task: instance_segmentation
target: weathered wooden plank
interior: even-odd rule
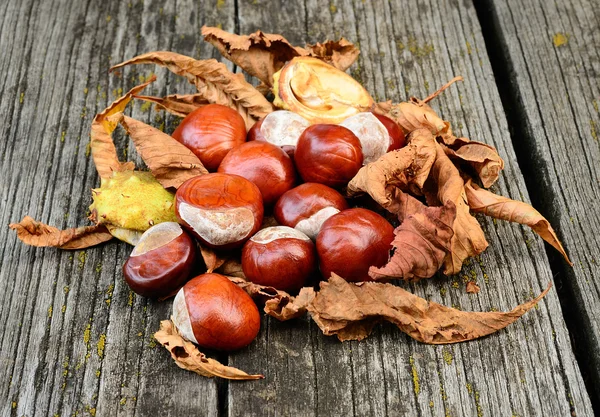
[[[229,384],[229,415],[456,415],[585,415],[591,413],[590,402],[571,350],[556,291],[554,289],[540,307],[506,330],[482,340],[453,346],[428,346],[416,343],[390,326],[381,326],[367,341],[341,343],[322,335],[308,318],[290,324],[265,319],[258,340],[246,350],[230,357],[230,364],[264,372],[267,379],[249,384]],[[297,43],[312,42],[342,35],[359,44],[362,52],[358,63],[349,70],[379,99],[404,99],[410,94],[423,97],[456,75],[465,75],[465,82],[454,87],[433,104],[451,122],[459,133],[495,145],[506,161],[506,172],[493,190],[513,198],[528,200],[528,196],[510,139],[506,120],[475,11],[471,2],[433,2],[335,1],[328,3],[308,1],[291,11],[296,20],[290,28],[289,11],[273,10],[272,2],[239,1],[240,34],[259,29],[280,33]],[[458,277],[441,277],[407,287],[427,299],[468,310],[506,310],[537,293],[553,278],[542,243],[528,229],[482,218],[491,246],[481,257],[470,262]],[[465,280],[476,278],[482,290],[478,295],[465,294]]]
[[[512,74],[507,81],[506,98],[514,107],[514,112],[510,114],[514,127],[514,140],[520,153],[520,162],[529,178],[528,187],[535,190],[532,197],[556,227],[574,264],[572,268],[552,253],[552,259],[564,292],[564,304],[572,315],[572,328],[580,357],[580,364],[597,405],[600,398],[600,292],[596,282],[600,274],[600,244],[598,238],[600,231],[600,210],[597,203],[600,193],[600,11],[597,1],[575,0],[565,2],[507,1],[488,1],[481,9],[481,15],[489,21],[489,27],[498,34],[489,40],[497,52],[498,69],[501,74]]]
[[[98,178],[86,148],[90,123],[94,115],[124,91],[152,72],[159,74],[159,80],[148,91],[160,95],[170,91],[193,91],[189,83],[154,68],[125,69],[120,76],[107,73],[110,65],[149,50],[168,49],[199,57],[217,56],[211,48],[203,48],[198,29],[203,24],[221,25],[231,31],[234,27],[234,4],[230,2],[217,7],[187,0],[169,4],[153,1],[111,2],[9,1],[1,4],[0,30],[0,115],[4,122],[0,127],[0,219],[3,226],[0,230],[0,366],[0,402],[2,415],[128,415],[171,414],[218,415],[217,383],[175,368],[166,351],[157,347],[151,336],[160,321],[170,315],[170,303],[157,303],[134,297],[122,280],[121,267],[130,250],[127,245],[114,242],[85,251],[63,252],[52,249],[36,249],[22,245],[5,225],[28,214],[44,222],[64,228],[87,224],[87,208],[91,202],[89,189],[98,185]],[[139,106],[133,111],[134,116],[172,129],[173,119]],[[127,150],[133,149],[127,138],[119,134],[117,139],[120,155],[125,158]]]

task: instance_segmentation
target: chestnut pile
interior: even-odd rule
[[[241,257],[241,266],[247,281],[295,294],[303,287],[316,282],[335,273],[351,281],[369,281],[368,267],[385,265],[394,235],[394,228],[383,216],[365,208],[352,208],[341,192],[364,164],[374,161],[387,152],[405,146],[405,137],[398,125],[386,116],[361,111],[338,124],[313,124],[298,114],[284,110],[272,112],[258,122],[247,133],[243,118],[235,110],[219,104],[210,104],[191,112],[174,131],[173,137],[192,151],[211,173],[187,179],[177,190],[174,203],[177,222],[163,222],[150,227],[141,237],[123,268],[126,282],[134,292],[143,296],[162,299],[175,295],[172,320],[182,336],[205,348],[230,351],[247,346],[258,335],[260,320],[258,309],[249,295],[223,275],[207,273],[197,276],[201,262],[196,243],[220,253],[228,252]],[[261,228],[265,214],[273,216],[279,225]]]

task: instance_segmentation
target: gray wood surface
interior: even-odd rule
[[[529,199],[512,144],[475,10],[469,1],[432,6],[427,2],[336,1],[332,2],[198,1],[14,1],[0,3],[0,147],[0,376],[0,408],[2,415],[277,415],[493,415],[592,415],[591,405],[573,355],[555,289],[539,306],[507,329],[480,341],[451,346],[427,346],[412,341],[391,326],[380,326],[370,338],[360,343],[339,343],[336,339],[324,337],[308,318],[286,323],[264,318],[260,336],[250,347],[229,357],[229,364],[267,375],[264,381],[225,384],[180,370],[151,338],[160,320],[169,316],[170,302],[156,303],[132,296],[122,279],[121,267],[131,248],[116,242],[84,251],[66,252],[26,247],[5,226],[27,215],[62,228],[85,224],[87,207],[91,202],[89,189],[98,185],[98,178],[86,148],[91,119],[118,94],[154,72],[160,80],[147,91],[156,95],[193,91],[191,86],[156,67],[125,68],[120,76],[107,73],[108,66],[149,50],[171,50],[200,58],[216,56],[211,46],[203,43],[198,33],[203,23],[245,33],[258,29],[281,33],[294,43],[313,42],[342,35],[360,44],[362,55],[351,71],[377,98],[399,100],[410,94],[424,96],[457,74],[465,75],[465,82],[447,92],[433,104],[462,134],[497,146],[508,167],[494,191],[515,198]],[[542,242],[526,228],[482,219],[491,247],[479,258],[471,261],[459,277],[441,277],[407,287],[423,297],[466,310],[507,310],[540,292],[553,277]],[[172,131],[174,119],[137,104],[132,116]],[[127,137],[116,135],[119,153],[140,162]],[[482,290],[478,295],[466,295],[464,277],[476,277]],[[571,255],[578,249],[566,240]]]
[[[563,288],[565,303],[575,330],[575,345],[578,349],[582,368],[596,399],[600,399],[600,291],[598,285],[600,274],[600,209],[598,203],[600,191],[600,4],[594,0],[571,0],[564,2],[542,2],[530,1],[490,1],[486,9],[492,18],[489,27],[497,33],[493,40],[502,72],[512,74],[507,83],[506,98],[514,103],[513,121],[516,139],[525,166],[530,189],[537,190],[532,196],[557,229],[574,264],[573,269],[551,252],[554,267]]]

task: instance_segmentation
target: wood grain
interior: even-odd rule
[[[230,364],[241,367],[258,366],[267,378],[250,385],[231,384],[229,388],[229,415],[418,415],[422,416],[529,415],[562,415],[591,413],[590,403],[571,351],[556,292],[552,292],[540,307],[506,330],[482,340],[453,346],[428,346],[416,343],[390,326],[383,326],[364,342],[340,342],[323,336],[308,319],[289,324],[267,319],[256,343],[231,358]],[[302,6],[273,15],[269,2],[240,1],[240,34],[258,30],[281,33],[295,43],[314,42],[342,35],[360,44],[361,53],[358,63],[348,70],[378,99],[402,100],[411,95],[424,97],[456,75],[464,75],[465,82],[454,87],[433,103],[434,107],[450,120],[458,133],[497,146],[508,167],[494,191],[518,199],[529,199],[516,159],[503,110],[475,11],[470,2],[452,2],[436,6],[432,2],[334,1],[324,7],[322,2],[308,1]],[[478,259],[474,260],[456,277],[440,277],[408,288],[428,299],[465,310],[506,310],[539,292],[552,278],[543,245],[531,232],[523,227],[482,219],[491,247]],[[476,278],[482,290],[477,296],[465,294],[465,279]],[[289,13],[299,20],[290,28]],[[304,37],[294,30],[305,26]]]
[[[170,313],[170,302],[158,303],[133,296],[122,279],[121,267],[131,248],[117,241],[84,251],[64,252],[23,246],[5,226],[28,214],[41,221],[63,228],[85,224],[91,189],[99,182],[86,146],[91,118],[114,98],[154,72],[159,78],[147,91],[153,95],[193,92],[191,85],[154,66],[126,68],[116,74],[108,74],[109,66],[150,50],[170,50],[197,57],[217,57],[212,47],[200,41],[199,28],[205,24],[245,33],[258,29],[281,33],[294,43],[314,42],[342,35],[360,44],[362,55],[351,71],[377,98],[399,100],[413,94],[423,97],[457,74],[465,75],[465,82],[445,93],[433,106],[452,122],[458,132],[497,146],[508,167],[495,191],[511,197],[528,199],[524,179],[519,169],[475,10],[470,2],[449,2],[439,6],[428,2],[340,1],[273,2],[248,0],[207,2],[184,0],[170,3],[155,1],[8,1],[0,4],[0,117],[6,122],[0,125],[0,260],[0,375],[0,409],[2,415],[281,415],[533,415],[592,415],[589,399],[572,352],[556,292],[508,329],[479,341],[452,346],[427,346],[414,342],[390,326],[380,326],[370,338],[360,343],[341,343],[323,336],[308,318],[285,323],[265,318],[259,338],[249,348],[230,356],[228,364],[267,375],[265,381],[222,384],[178,369],[150,336]],[[482,219],[492,248],[466,266],[460,276],[436,278],[407,288],[423,297],[467,310],[507,310],[540,292],[553,277],[543,245],[527,228]],[[130,115],[171,132],[178,121],[137,103]],[[120,133],[116,135],[118,154],[142,164],[130,141]],[[466,295],[464,278],[477,279],[482,291],[477,295]]]
[[[550,218],[575,265],[571,268],[550,250],[549,254],[564,295],[563,303],[569,314],[582,368],[593,392],[596,407],[600,405],[600,291],[596,282],[600,274],[600,211],[598,204],[600,189],[600,11],[597,1],[573,0],[564,2],[508,1],[485,1],[481,12],[489,18],[490,28],[496,34],[489,39],[496,48],[497,70],[510,75],[504,99],[514,103],[510,115],[514,128],[513,139],[520,155],[519,162],[524,168],[533,199],[538,203],[541,212]]]

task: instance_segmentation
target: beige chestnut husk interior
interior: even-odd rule
[[[264,307],[265,313],[279,320],[289,320],[308,313],[325,335],[336,335],[341,341],[365,339],[378,322],[385,320],[396,324],[399,329],[420,342],[435,344],[462,342],[485,336],[509,325],[534,306],[550,290],[550,285],[536,298],[505,312],[465,312],[425,300],[393,284],[393,280],[416,281],[429,278],[440,271],[446,275],[458,275],[465,260],[482,252],[489,246],[483,231],[473,213],[527,225],[571,262],[549,222],[530,205],[495,194],[487,189],[496,182],[505,164],[493,146],[454,135],[449,122],[441,119],[428,103],[461,77],[456,78],[423,100],[412,97],[401,103],[384,102],[376,103],[364,87],[345,72],[358,59],[359,49],[345,38],[301,47],[292,45],[281,35],[256,32],[245,36],[232,34],[215,27],[202,27],[202,36],[224,56],[260,82],[257,88],[245,80],[244,75],[231,73],[224,64],[213,59],[199,60],[171,52],[149,52],[112,67],[112,72],[132,64],[157,64],[187,79],[198,91],[193,94],[173,94],[163,97],[141,95],[156,78],[152,77],[114,101],[92,121],[90,150],[102,184],[97,193],[124,176],[139,187],[134,193],[151,193],[161,198],[155,209],[143,209],[144,222],[118,221],[122,216],[98,214],[98,209],[108,204],[95,202],[91,219],[94,225],[62,230],[36,221],[28,216],[9,226],[25,244],[71,249],[79,249],[102,243],[116,237],[134,244],[140,233],[152,223],[170,220],[170,196],[187,179],[207,173],[199,159],[190,151],[162,130],[124,115],[127,104],[135,98],[155,105],[181,118],[207,103],[221,104],[237,110],[249,128],[257,121],[278,108],[293,111],[313,123],[339,123],[358,112],[370,111],[386,115],[398,124],[409,140],[405,147],[388,153],[363,167],[347,186],[347,197],[367,196],[396,227],[388,264],[368,270],[373,282],[351,283],[334,274],[319,283],[318,287],[306,287],[293,295],[244,280],[239,260],[229,254],[200,248],[207,270],[226,275]],[[215,376],[232,379],[255,379],[263,377],[223,365],[201,353],[195,345],[181,337],[171,320],[164,320],[154,336],[171,354],[178,366],[208,377]],[[120,125],[126,130],[151,173],[138,175],[133,162],[120,162],[111,134]],[[108,211],[120,213],[139,210],[108,205]],[[466,291],[475,294],[480,290],[472,279],[466,286]],[[265,97],[272,93],[273,102]]]

